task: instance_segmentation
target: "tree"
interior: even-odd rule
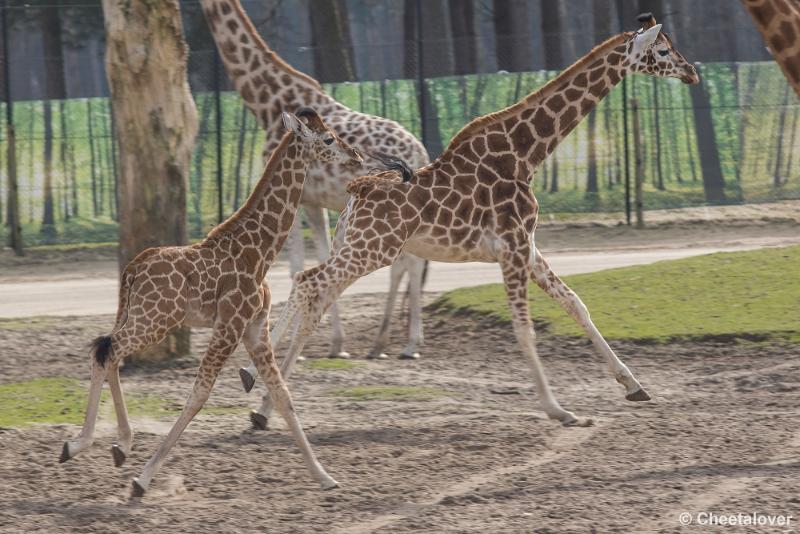
[[[342,0],[312,0],[308,3],[312,32],[312,43],[315,78],[322,82],[338,82],[356,80],[352,46],[346,8],[346,3]]]
[[[192,148],[197,131],[197,114],[187,81],[187,48],[183,40],[178,0],[149,1],[145,0],[103,0],[107,40],[106,63],[117,137],[120,144],[120,221],[119,258],[121,270],[143,249],[163,245],[183,245],[187,241],[186,218],[186,186]],[[188,329],[170,335],[162,346],[149,349],[147,354],[139,355],[139,360],[154,361],[175,353],[188,352]]]
[[[498,68],[511,72],[527,71],[531,69],[533,63],[531,45],[531,29],[527,2],[522,0],[493,0],[493,18],[495,33],[497,64]]]
[[[42,7],[41,24],[43,49],[45,64],[45,87],[46,91],[44,103],[44,196],[42,225],[41,232],[46,239],[52,239],[55,234],[55,204],[53,192],[53,175],[52,171],[53,141],[52,106],[51,99],[62,99],[66,97],[66,91],[61,36],[60,8],[56,6]]]
[[[543,1],[541,8],[542,10],[542,30],[545,40],[545,68],[550,71],[560,70],[563,66],[563,53],[562,46],[560,1]],[[550,178],[549,190],[552,194],[559,191],[559,168],[557,158],[557,154],[553,153],[550,157],[552,160],[552,171]]]
[[[477,71],[477,37],[475,23],[474,7],[471,0],[451,0],[449,12],[454,44],[454,59],[455,63],[454,74],[471,74]]]
[[[726,198],[724,189],[725,185],[720,162],[717,141],[711,114],[711,103],[702,76],[699,84],[689,86],[689,91],[692,103],[695,122],[696,137],[700,160],[706,202],[723,202]]]

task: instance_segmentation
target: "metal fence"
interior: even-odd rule
[[[699,60],[703,85],[690,88],[675,81],[632,76],[626,82],[627,102],[621,89],[614,90],[591,116],[568,137],[535,176],[532,184],[544,213],[566,217],[575,212],[624,212],[628,198],[625,185],[626,168],[633,175],[633,142],[630,124],[630,98],[638,99],[644,154],[644,207],[651,209],[800,198],[800,163],[798,154],[798,101],[774,63],[769,60],[758,35],[738,2],[707,2],[695,21],[704,33],[699,37],[688,14],[692,2],[660,2],[674,9],[663,22],[686,57]],[[317,57],[332,38],[320,39],[311,16],[315,0],[243,2],[265,39],[289,62],[322,80],[326,91],[350,108],[394,119],[423,139],[434,157],[463,125],[474,117],[503,108],[542,85],[594,44],[595,38],[616,32],[645,2],[518,0],[487,2],[466,0],[404,1],[332,0],[343,12],[350,31],[337,36],[352,64],[343,72],[322,70]],[[98,2],[19,3],[7,6],[9,47],[1,56],[9,67],[9,94],[3,96],[13,104],[21,218],[26,244],[116,241],[117,192],[116,147],[103,65],[102,12]],[[198,237],[243,202],[260,170],[263,134],[227,81],[196,1],[181,2],[190,54],[190,79],[201,123],[189,176],[188,214],[191,236]],[[0,207],[5,218],[6,139],[0,137]],[[708,195],[709,177],[718,172],[725,184],[721,194]],[[45,35],[48,25],[59,24],[58,55]],[[703,150],[718,154],[719,168],[704,166]],[[59,70],[63,93],[53,95],[52,69]],[[420,81],[429,93],[428,105],[420,106]],[[711,136],[698,136],[702,121],[710,121]],[[735,7],[726,23],[721,11]],[[49,216],[54,224],[42,231]]]

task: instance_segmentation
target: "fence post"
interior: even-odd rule
[[[635,160],[635,200],[636,228],[644,228],[643,209],[642,185],[644,180],[644,166],[639,115],[639,108],[637,99],[631,99],[631,106],[633,114],[633,129]]]
[[[9,235],[9,245],[18,257],[24,255],[19,212],[19,205],[16,160],[15,133],[13,118],[13,103],[11,95],[9,57],[10,59],[7,18],[8,1],[4,0],[2,11],[3,53],[4,87],[6,106],[6,127],[8,147],[7,158],[7,169],[8,183],[7,200]]]

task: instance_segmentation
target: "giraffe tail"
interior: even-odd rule
[[[108,359],[113,353],[113,344],[111,335],[106,335],[95,338],[91,343],[91,352],[94,359],[102,368]]]
[[[126,324],[128,317],[128,312],[130,291],[136,276],[135,274],[136,270],[135,263],[131,262],[123,272],[120,286],[118,308],[115,324],[114,332],[118,331]],[[103,368],[109,357],[113,355],[113,331],[112,334],[100,336],[94,339],[90,344],[90,352],[94,360]]]

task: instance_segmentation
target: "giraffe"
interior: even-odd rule
[[[354,111],[330,97],[315,79],[294,69],[273,52],[260,36],[238,0],[201,0],[203,11],[227,72],[236,89],[266,134],[264,153],[270,153],[279,138],[277,132],[280,110],[305,106],[313,106],[345,140],[365,154],[367,167],[380,167],[382,163],[369,155],[375,152],[404,159],[416,168],[430,162],[425,148],[415,137],[396,122]],[[330,254],[330,237],[327,209],[343,210],[347,200],[345,184],[359,174],[351,168],[330,163],[317,163],[310,166],[301,203],[316,243],[318,261],[324,261]],[[417,359],[423,338],[421,316],[421,293],[424,265],[422,260],[402,253],[391,267],[390,288],[383,320],[368,359],[387,359],[384,351],[389,342],[391,316],[399,284],[405,272],[409,272],[409,341],[400,353],[400,359]],[[289,237],[291,276],[303,269],[303,241],[299,217]],[[344,336],[338,310],[335,305],[330,309],[333,334],[329,357],[349,357],[342,349]],[[244,387],[248,392],[253,386],[257,370],[252,366],[240,371]],[[256,428],[265,428],[262,418],[251,418]]]
[[[115,466],[121,466],[131,450],[133,436],[119,379],[119,365],[126,356],[163,340],[169,331],[182,325],[212,327],[213,333],[185,406],[169,434],[133,483],[132,496],[142,496],[182,432],[204,404],[224,363],[242,340],[280,413],[286,421],[313,477],[325,489],[336,487],[337,482],[325,472],[312,451],[293,408],[289,391],[278,370],[270,341],[268,326],[270,294],[264,278],[288,235],[297,211],[308,166],[315,160],[360,166],[363,160],[359,152],[338,138],[313,109],[303,107],[295,114],[284,113],[281,119],[287,131],[269,159],[259,181],[245,204],[227,220],[212,230],[202,242],[189,246],[146,249],[129,263],[122,274],[117,316],[113,332],[93,341],[91,379],[88,406],[83,427],[76,440],[64,442],[60,461],[65,463],[92,444],[103,381],[108,378],[118,422],[118,441],[112,448]]]
[[[599,333],[582,301],[552,270],[535,246],[534,233],[539,208],[529,183],[536,168],[617,83],[631,72],[678,78],[689,85],[700,82],[696,70],[680,54],[650,13],[639,16],[642,28],[636,32],[626,32],[609,38],[537,91],[508,108],[473,120],[454,137],[445,152],[429,165],[402,178],[393,170],[352,180],[347,189],[352,196],[336,227],[333,257],[297,275],[287,304],[272,332],[276,345],[293,324],[293,338],[280,371],[288,381],[297,356],[329,305],[351,282],[389,263],[403,250],[430,260],[453,262],[497,262],[501,268],[512,318],[513,331],[535,379],[541,406],[547,415],[567,426],[593,424],[562,408],[551,391],[535,345],[535,336],[528,308],[528,283],[531,278],[580,324],[631,401],[649,401],[650,396]]]
[[[750,14],[769,49],[798,96],[800,96],[800,3],[796,0],[740,0]]]

